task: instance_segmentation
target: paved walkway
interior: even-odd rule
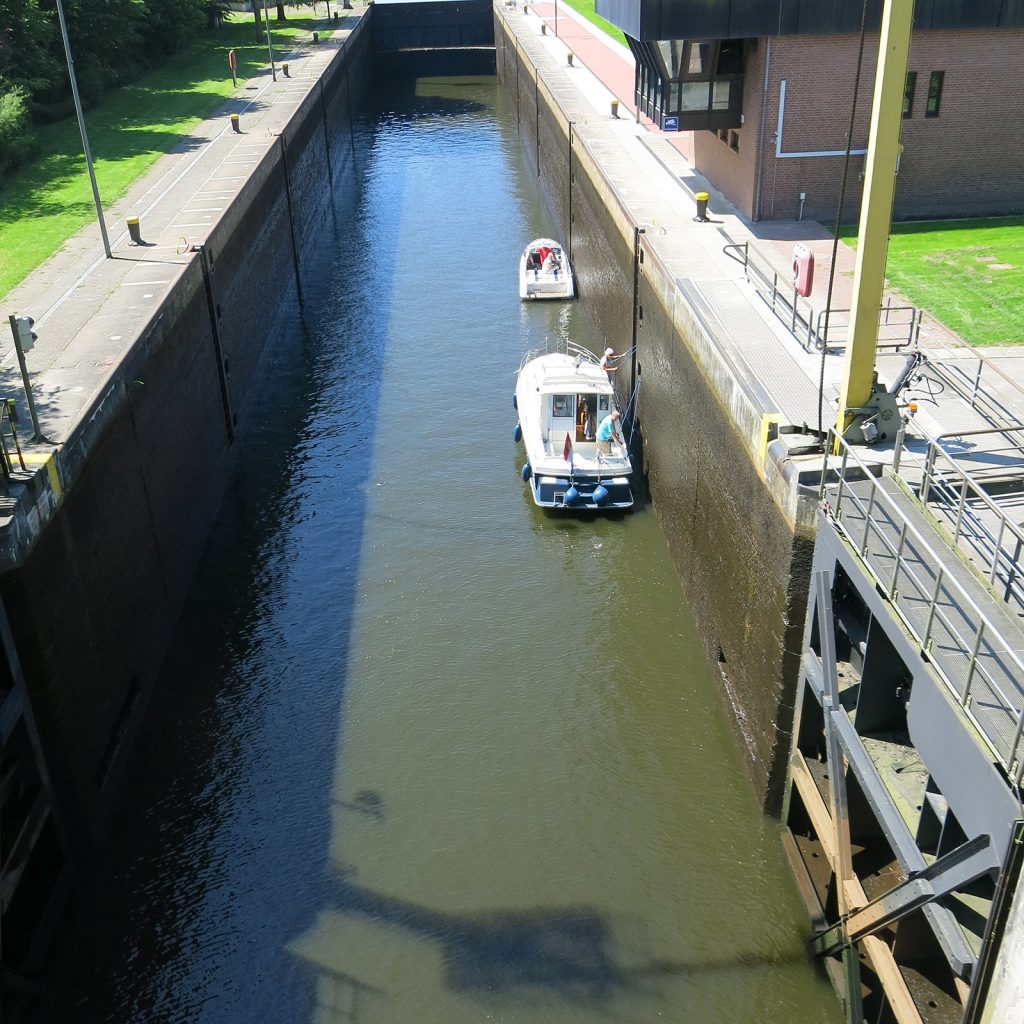
[[[114,259],[103,259],[95,225],[85,228],[3,300],[1,312],[28,312],[35,316],[40,340],[28,358],[45,436],[57,444],[64,440],[191,258],[190,246],[201,241],[326,66],[347,30],[343,21],[341,32],[315,46],[308,39],[289,55],[292,78],[273,81],[267,72],[248,81],[217,115],[205,121],[108,210],[108,224],[121,224],[129,213],[141,214],[145,248],[129,246],[126,232],[113,232]],[[503,8],[521,33],[534,36],[552,59],[551,79],[575,107],[622,194],[687,285],[693,300],[722,331],[728,357],[768,407],[790,422],[817,424],[822,356],[799,344],[744,279],[742,268],[722,251],[727,242],[749,242],[787,281],[793,241],[807,241],[818,258],[813,304],[822,309],[831,253],[830,233],[815,221],[749,223],[693,166],[691,133],[664,133],[632,111],[634,64],[630,52],[564,4],[555,0],[543,0],[524,9],[520,3]],[[1024,353],[1003,348],[985,360],[927,321],[926,343],[959,367],[965,382],[982,373],[983,386],[996,392],[1007,412],[1024,418],[1024,394],[1016,384]],[[974,410],[931,392],[922,402],[921,419],[932,434],[982,425]],[[833,307],[848,307],[852,284],[853,250],[840,243]],[[843,356],[837,352],[824,359],[826,421],[841,380]],[[8,341],[0,366],[4,394],[21,394],[18,368]],[[694,224],[695,192],[709,191],[712,223]],[[889,352],[878,357],[883,379],[893,380],[905,357]],[[231,134],[227,114],[240,112],[244,135]],[[619,117],[611,116],[611,98],[620,99]],[[348,26],[361,15],[347,11]]]
[[[276,144],[280,130],[315,84],[360,17],[362,6],[335,23],[322,19],[319,44],[312,43],[312,30],[289,51],[276,52],[278,62],[288,61],[290,77],[285,77],[279,62],[276,81],[268,68],[241,84],[233,97],[215,114],[197,125],[175,149],[161,157],[121,198],[106,208],[106,223],[114,258],[104,258],[98,225],[92,222],[69,240],[62,249],[0,300],[2,319],[15,312],[34,316],[39,339],[26,358],[45,442],[28,442],[31,428],[18,365],[8,328],[0,326],[0,385],[3,395],[17,397],[19,439],[27,442],[29,464],[42,462],[72,431],[194,255],[190,247],[202,241],[267,151]],[[128,215],[140,216],[144,246],[132,245],[124,221]],[[241,134],[233,133],[228,115],[239,113]]]
[[[832,230],[813,220],[752,222],[694,168],[692,133],[663,133],[644,115],[637,116],[633,106],[635,64],[630,51],[566,5],[557,3],[558,31],[555,37],[555,0],[528,4],[528,13],[522,20],[528,31],[542,32],[541,25],[546,26],[545,44],[558,64],[564,64],[566,51],[572,49],[575,63],[593,76],[593,84],[576,75],[576,84],[591,95],[595,110],[604,113],[612,96],[620,99],[620,119],[629,123],[674,182],[691,217],[696,211],[695,192],[707,191],[710,195],[709,213],[720,234],[710,245],[746,242],[770,271],[777,272],[782,283],[790,281],[793,244],[805,243],[815,256],[815,284],[809,301],[816,314],[825,309],[833,245]],[[1004,419],[1024,420],[1024,390],[1016,382],[1024,380],[1024,346],[974,349],[924,310],[919,336],[923,348],[935,359],[953,367],[953,372],[967,381],[977,379],[1005,412]],[[815,422],[808,403],[795,400],[784,382],[797,363],[817,391],[820,358],[794,350],[781,373],[774,358],[747,354],[746,368],[756,375],[764,373],[769,392],[778,388],[779,404],[794,422]],[[842,340],[852,297],[855,250],[840,241],[837,251],[829,330]],[[935,435],[951,429],[977,429],[988,424],[989,418],[949,401],[940,415],[930,392],[922,404],[924,426]],[[909,329],[903,326],[911,302],[890,288],[885,299],[894,309],[888,333],[893,340]],[[843,357],[841,352],[829,357],[825,373],[827,399],[832,402],[838,393]],[[902,367],[904,356],[891,351],[879,353],[881,379],[891,381]],[[741,310],[727,288],[711,288],[712,301]],[[765,346],[774,347],[774,324],[768,329],[752,328]],[[668,202],[670,189],[657,185],[658,194]]]

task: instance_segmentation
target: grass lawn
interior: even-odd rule
[[[257,43],[252,16],[236,15],[220,29],[205,32],[189,50],[181,52],[150,75],[107,94],[96,108],[84,112],[100,195],[106,209],[125,192],[133,181],[234,92],[227,64],[227,50],[235,48],[240,91],[246,78],[269,63],[265,32]],[[9,177],[0,191],[0,296],[5,295],[30,272],[60,248],[83,225],[96,217],[76,118],[66,121],[41,127],[37,132],[40,144],[39,157]],[[328,31],[326,20],[295,16],[279,24],[272,15],[270,23],[276,58],[308,37],[311,30]],[[113,236],[120,230],[107,219],[108,232]]]
[[[1024,217],[906,223],[893,225],[888,250],[886,278],[915,305],[921,306],[972,345],[1000,345],[1024,343],[1021,311],[1024,307]],[[856,228],[847,228],[842,239],[855,245]]]
[[[561,0],[601,29],[605,33],[624,47],[628,46],[624,34],[613,25],[595,13],[595,0]]]

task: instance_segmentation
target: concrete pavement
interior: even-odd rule
[[[558,36],[554,34],[554,1],[514,7],[524,31],[538,35],[558,66],[586,98],[595,118],[607,120],[628,155],[611,167],[619,188],[630,200],[635,217],[659,232],[658,246],[679,254],[680,276],[690,280],[725,334],[734,336],[731,358],[740,374],[751,377],[784,421],[817,427],[821,407],[823,427],[831,426],[845,359],[842,346],[825,354],[801,342],[770,309],[770,295],[746,280],[741,266],[721,258],[724,245],[747,243],[759,263],[778,276],[782,288],[790,282],[793,244],[806,243],[815,255],[815,282],[809,301],[815,319],[825,310],[833,243],[831,230],[813,220],[751,222],[694,168],[691,133],[664,133],[633,109],[634,60],[628,50],[563,3],[558,5]],[[917,336],[923,351],[969,391],[976,379],[1005,413],[1005,419],[1024,422],[1024,390],[1017,383],[1024,368],[1024,348],[972,349],[925,310]],[[933,436],[953,430],[983,429],[992,425],[992,416],[954,390],[923,381],[914,396],[919,404],[918,422]],[[852,294],[855,250],[840,241],[837,252],[828,337],[842,341]],[[904,366],[906,355],[892,346],[880,349],[877,361],[881,380],[891,383]],[[708,191],[710,222],[695,226],[696,192]],[[908,312],[894,313],[885,338],[896,339],[910,328],[895,323]],[[890,288],[884,301],[905,311],[910,301]],[[609,114],[611,98],[620,99],[620,117],[614,121]],[[648,155],[659,164],[659,172],[649,171]],[[573,51],[573,68],[566,67],[566,52]],[[872,450],[884,461],[885,447]],[[819,380],[825,386],[819,400]]]
[[[39,340],[26,357],[45,442],[32,443],[30,422],[12,339],[5,328],[0,348],[0,382],[4,395],[17,398],[19,439],[27,445],[29,465],[45,460],[54,447],[64,441],[136,339],[190,261],[197,258],[192,247],[204,241],[212,225],[224,213],[254,167],[277,141],[281,128],[311,90],[366,8],[362,7],[335,21],[322,20],[319,43],[312,43],[312,30],[288,52],[279,52],[276,82],[269,68],[240,85],[234,96],[162,158],[105,212],[113,259],[104,257],[98,224],[87,225],[0,301],[3,319],[14,312],[34,316]],[[124,222],[127,216],[140,216],[144,246],[132,245]],[[240,135],[232,131],[229,117],[239,113]],[[283,76],[282,62],[288,61],[290,77]]]

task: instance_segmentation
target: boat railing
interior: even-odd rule
[[[568,339],[558,338],[553,341],[549,339],[544,346],[538,346],[531,349],[524,355],[519,367],[519,372],[531,361],[544,355],[557,354],[566,354],[576,359],[599,364],[599,358],[590,350]]]

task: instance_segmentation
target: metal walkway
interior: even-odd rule
[[[856,550],[918,644],[923,657],[932,664],[993,751],[1009,780],[1019,788],[1022,774],[1022,727],[1024,723],[1024,635],[1018,622],[986,580],[960,556],[925,513],[904,482],[890,471],[878,475],[842,441],[837,481],[823,486],[823,494],[838,528]]]

